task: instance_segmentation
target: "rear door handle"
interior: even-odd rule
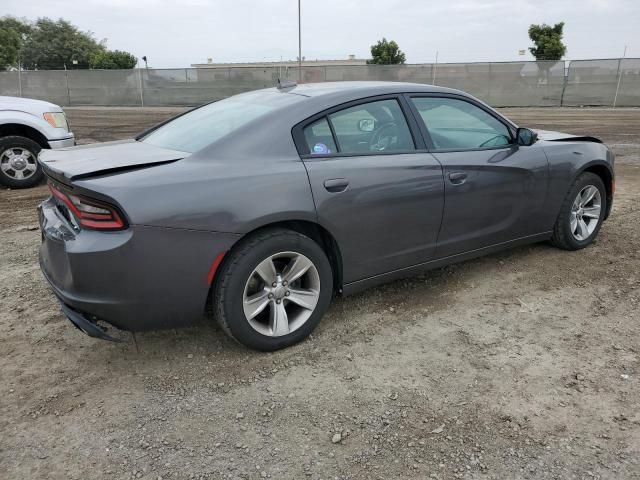
[[[332,193],[337,193],[345,191],[349,184],[348,180],[344,178],[337,178],[335,179],[329,179],[324,181],[324,186],[326,190]]]
[[[454,172],[449,174],[449,179],[451,183],[455,185],[459,185],[465,183],[467,176],[467,174],[462,172]]]

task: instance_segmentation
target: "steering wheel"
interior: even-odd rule
[[[397,136],[396,128],[396,124],[393,122],[389,122],[377,128],[374,132],[369,143],[369,151],[385,151],[392,144],[393,138]],[[391,131],[386,135],[382,134],[389,129],[394,129]]]
[[[499,134],[490,138],[484,142],[479,145],[479,147],[483,147],[488,145],[491,142],[497,139],[503,139],[506,137],[503,135]]]

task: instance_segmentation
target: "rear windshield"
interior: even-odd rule
[[[280,108],[302,100],[302,96],[271,91],[249,93],[235,96],[206,105],[183,115],[155,130],[140,140],[144,142],[163,148],[193,153],[207,146],[244,125]]]

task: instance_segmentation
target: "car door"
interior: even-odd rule
[[[438,239],[436,257],[441,258],[541,233],[543,229],[542,223],[548,182],[548,162],[543,149],[537,146],[518,146],[514,139],[514,129],[488,108],[467,98],[451,95],[410,95],[410,104],[434,155],[442,165],[445,188],[445,203],[442,225]]]
[[[426,149],[413,116],[404,114],[410,108],[403,97],[385,96],[352,103],[326,111],[308,120],[294,130],[297,145],[307,170],[319,221],[336,239],[342,256],[343,282],[347,283],[423,262],[433,258],[442,216],[444,189],[441,165]]]

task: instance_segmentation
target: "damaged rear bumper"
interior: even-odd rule
[[[98,320],[90,316],[77,311],[60,301],[61,310],[72,324],[88,336],[114,342],[124,342],[122,338],[113,336],[108,333],[108,329],[98,324]]]
[[[117,337],[110,332],[137,332],[193,325],[204,317],[210,286],[208,279],[210,267],[219,254],[228,250],[239,235],[135,225],[125,230],[112,232],[77,229],[59,211],[54,200],[50,198],[40,205],[39,211],[42,240],[40,248],[40,267],[57,298],[63,305],[62,310],[75,326],[92,337],[110,340]]]

